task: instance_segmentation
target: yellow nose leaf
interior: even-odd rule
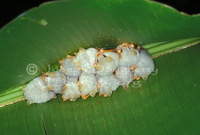
[[[94,97],[96,95],[96,91],[94,89],[90,94],[91,97]]]
[[[132,53],[135,57],[137,54],[137,53],[135,49],[130,51],[132,52]]]
[[[77,66],[80,67],[80,64],[78,60],[76,59],[75,61],[74,59],[72,63]]]
[[[108,56],[107,59],[107,60],[111,62],[113,60],[112,57]]]
[[[49,85],[48,86],[47,84],[46,89],[51,91],[52,89],[53,91],[54,87]]]
[[[97,64],[95,65],[94,66],[97,71],[99,71],[101,70],[101,66],[99,64]]]
[[[142,79],[146,81],[147,79],[148,81],[148,74],[146,74],[142,76]]]

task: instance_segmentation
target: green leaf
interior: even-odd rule
[[[106,98],[97,96],[94,98],[89,98],[86,100],[78,99],[78,101],[74,102],[67,101],[63,102],[61,97],[59,97],[43,104],[34,104],[26,107],[26,101],[19,102],[0,109],[0,127],[1,133],[8,135],[9,134],[45,134],[43,127],[42,118],[43,116],[46,131],[49,135],[54,134],[154,134],[152,135],[159,134],[200,134],[199,124],[200,125],[199,109],[200,107],[200,95],[199,91],[200,87],[199,80],[200,70],[199,72],[200,65],[199,54],[200,44],[177,52],[168,54],[154,59],[156,64],[156,67],[158,72],[151,75],[148,81],[134,82],[130,85],[131,88],[128,92],[121,87],[110,97]]]
[[[61,59],[67,54],[77,51],[79,47],[87,47],[91,46],[100,47],[111,48],[123,42],[131,42],[141,44],[178,40],[179,39],[199,37],[200,35],[200,29],[199,24],[200,20],[200,16],[190,16],[182,14],[171,8],[168,8],[164,5],[158,4],[154,2],[143,0],[130,0],[122,1],[118,0],[110,1],[100,1],[96,0],[92,1],[78,1],[68,1],[48,3],[42,5],[29,11],[6,26],[0,31],[0,52],[1,56],[0,71],[1,92],[12,89],[28,82],[43,72],[47,70],[48,65],[52,65],[56,62]],[[29,75],[26,70],[27,66],[32,63],[36,65],[38,70],[35,75]]]
[[[182,134],[196,134],[200,133],[199,126],[199,88],[199,70],[200,65],[199,56],[199,45],[194,46],[181,51],[168,54],[167,53],[182,49],[200,42],[200,15],[191,16],[181,13],[170,7],[146,0],[75,0],[73,1],[67,1],[46,3],[37,8],[32,9],[0,30],[0,54],[1,58],[0,67],[0,80],[1,84],[0,105],[10,104],[23,99],[23,89],[29,81],[47,71],[58,67],[58,61],[65,57],[66,54],[72,54],[82,47],[86,48],[90,47],[113,48],[117,45],[125,42],[134,43],[141,45],[149,51],[153,57],[161,56],[154,60],[159,73],[151,75],[148,81],[135,81],[130,86],[130,90],[126,91],[121,87],[109,98],[97,97],[84,100],[80,99],[76,102],[62,102],[61,96],[47,103],[26,106],[26,101],[22,101],[10,106],[0,108],[0,128],[1,134],[45,134],[45,129],[48,134]],[[36,73],[32,75],[27,73],[27,67],[29,64],[36,65],[30,69],[33,70],[37,69]]]

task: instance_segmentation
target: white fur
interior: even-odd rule
[[[77,53],[77,58],[80,64],[83,71],[87,73],[95,73],[96,71],[94,67],[96,57],[97,49],[91,48],[90,48],[86,50],[84,49],[79,51],[78,55]]]
[[[145,75],[145,74],[147,75],[151,74],[151,73],[154,69],[154,63],[152,58],[148,52],[146,50],[142,49],[140,53],[139,59],[137,65],[136,63],[137,67],[134,73],[134,75],[137,77],[141,77]]]
[[[103,94],[112,94],[112,91],[114,91],[118,88],[120,84],[120,80],[117,78],[112,74],[113,75],[107,76],[102,76],[104,77],[100,76],[98,78],[98,82],[100,85],[99,92]]]
[[[79,67],[73,63],[78,59],[75,57],[74,57],[70,59],[65,59],[67,60],[63,61],[62,65],[64,69],[66,75],[76,77],[80,76],[81,72],[79,69]]]
[[[67,99],[71,99],[72,101],[76,101],[76,99],[80,97],[79,84],[78,86],[77,82],[74,81],[70,82],[70,81],[66,83],[66,85],[65,83],[66,89],[64,89],[64,97]]]
[[[114,71],[119,65],[119,58],[117,53],[111,52],[104,52],[103,55],[101,55],[98,59],[98,63],[97,65],[99,66],[100,70],[97,70],[97,74],[102,76],[106,76],[111,75]],[[107,58],[110,57],[110,60]],[[107,57],[102,56],[104,55]]]
[[[65,74],[59,71],[55,71],[57,72],[53,72],[49,73],[49,76],[45,78],[45,83],[49,88],[49,90],[51,86],[53,88],[52,90],[56,93],[61,93],[61,91],[63,87],[66,82],[66,76],[64,75]]]
[[[86,95],[90,94],[91,96],[95,96],[95,95],[97,92],[97,80],[95,74],[88,74],[84,72],[83,71],[79,78],[80,86],[80,90],[82,93],[82,94],[86,96]]]
[[[121,66],[117,68],[117,77],[119,78],[120,82],[120,84],[124,85],[128,85],[129,83],[133,81],[133,74],[129,67],[123,67]]]
[[[123,67],[128,66],[134,66],[138,61],[139,57],[139,53],[137,49],[134,49],[130,47],[124,47],[124,48],[120,46],[118,48],[117,46],[117,50],[119,48],[121,48],[121,51],[119,55],[121,56],[119,56],[120,60],[119,58],[120,62],[120,66],[125,66]]]
[[[24,93],[25,98],[32,103],[43,103],[48,101],[53,98],[54,98],[55,94],[54,92],[47,90],[46,86],[42,79],[40,78],[42,77],[38,77],[36,78],[29,83],[26,87]]]

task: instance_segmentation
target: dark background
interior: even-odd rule
[[[2,27],[19,15],[19,14],[24,12],[31,8],[39,6],[41,3],[49,1],[57,1],[55,0],[0,0],[0,28]],[[154,0],[163,3],[164,3],[173,7],[180,11],[190,14],[195,14],[200,13],[200,0]]]

